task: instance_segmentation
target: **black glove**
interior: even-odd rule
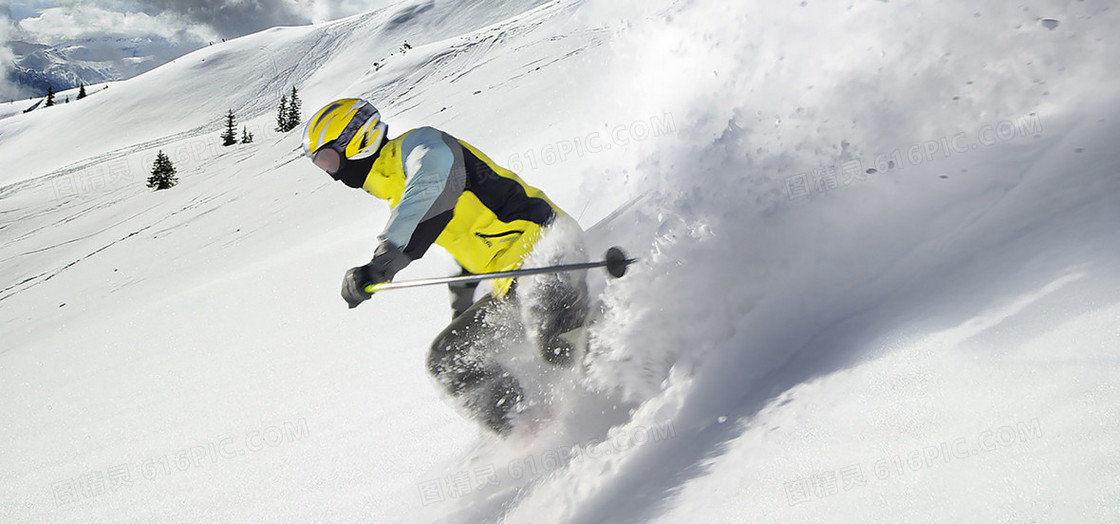
[[[373,258],[369,264],[352,268],[346,272],[342,285],[341,295],[347,303],[349,308],[353,309],[373,295],[364,289],[371,285],[391,281],[397,272],[409,264],[412,259],[395,246],[387,242],[382,242],[378,247]]]

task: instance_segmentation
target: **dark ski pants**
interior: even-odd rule
[[[509,293],[498,299],[488,294],[454,319],[434,341],[428,357],[428,368],[439,384],[475,418],[499,435],[507,434],[512,428],[511,418],[522,399],[522,389],[517,379],[491,357],[511,340],[527,339],[536,347],[545,361],[557,366],[570,366],[575,356],[573,347],[560,336],[585,324],[588,311],[587,287],[584,275],[580,271],[535,277],[530,285],[521,286],[516,283]]]

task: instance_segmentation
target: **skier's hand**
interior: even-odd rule
[[[372,293],[366,292],[365,288],[369,285],[377,282],[371,282],[366,265],[349,269],[346,273],[342,285],[341,295],[351,309],[356,307],[366,300],[372,297]]]
[[[368,286],[385,282],[391,281],[397,272],[411,262],[411,257],[405,254],[398,248],[387,242],[383,242],[377,249],[373,258],[369,264],[349,269],[344,277],[341,294],[351,310],[372,297],[372,293],[365,291]]]

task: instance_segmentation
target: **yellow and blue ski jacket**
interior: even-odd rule
[[[363,189],[374,196],[388,201],[392,213],[387,225],[378,238],[397,247],[412,259],[420,258],[433,243],[445,248],[466,271],[477,273],[517,269],[540,236],[542,228],[564,213],[539,190],[528,185],[514,173],[499,166],[473,146],[432,127],[420,127],[387,142],[381,149],[363,185]],[[511,279],[494,280],[494,296],[504,296],[512,284]]]

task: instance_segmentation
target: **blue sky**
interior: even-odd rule
[[[36,6],[30,5],[26,2],[18,0],[14,0],[11,4],[11,9],[13,16],[16,20],[19,20],[36,14]]]

